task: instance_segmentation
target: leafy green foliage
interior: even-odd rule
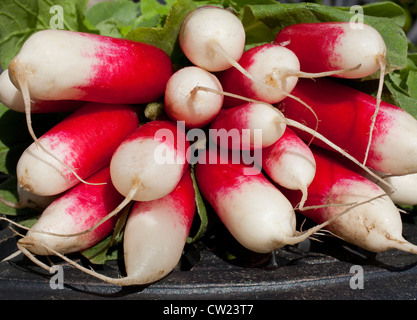
[[[5,70],[12,58],[16,55],[27,38],[34,32],[50,28],[51,22],[56,12],[50,9],[55,5],[62,6],[63,15],[63,28],[67,30],[90,32],[94,31],[84,22],[84,14],[88,0],[1,0],[0,5],[0,65]]]

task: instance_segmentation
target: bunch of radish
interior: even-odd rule
[[[179,44],[190,65],[174,70],[168,55],[153,45],[89,34],[58,30],[43,30],[31,36],[1,76],[0,99],[10,108],[26,114],[28,128],[34,141],[23,153],[17,165],[19,189],[36,197],[54,197],[44,205],[42,216],[18,242],[19,250],[45,269],[51,268],[34,255],[56,255],[83,271],[110,283],[120,285],[140,285],[157,281],[171,272],[180,260],[196,211],[195,195],[197,189],[237,241],[246,248],[255,252],[268,253],[287,245],[297,244],[324,228],[348,242],[375,253],[396,248],[417,254],[417,247],[403,238],[401,216],[396,204],[416,204],[417,196],[407,199],[400,184],[402,179],[407,183],[417,180],[417,120],[398,107],[380,101],[385,68],[386,48],[383,39],[375,29],[365,25],[363,30],[353,29],[346,23],[297,24],[283,29],[273,42],[244,51],[245,33],[242,23],[232,11],[212,6],[202,6],[189,13],[184,19],[178,37]],[[116,279],[107,277],[75,263],[65,255],[86,249],[99,242],[111,233],[125,209],[128,214],[124,231],[123,249],[127,276]],[[71,112],[71,114],[38,139],[31,126],[31,112]],[[336,82],[337,78],[353,79],[366,77],[380,71],[380,87],[376,98]],[[143,104],[163,99],[164,118],[141,122],[139,115]],[[309,230],[297,231],[296,210],[318,224]],[[207,132],[207,138],[192,151],[191,137],[197,137]]]

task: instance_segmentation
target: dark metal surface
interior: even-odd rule
[[[275,256],[255,254],[245,251],[230,238],[226,231],[221,229],[216,235],[192,245],[187,245],[183,259],[176,270],[160,281],[146,286],[121,287],[108,284],[83,273],[58,259],[52,258],[53,262],[63,266],[65,283],[63,289],[51,289],[50,282],[53,275],[42,269],[21,255],[7,262],[0,263],[0,299],[75,299],[179,299],[243,299],[340,300],[381,300],[390,299],[413,300],[417,298],[417,256],[395,250],[383,253],[375,254],[360,250],[332,237],[323,237],[323,242],[311,241],[305,242],[298,246],[288,246],[277,251]],[[3,225],[0,238],[0,255],[1,259],[16,251],[16,240],[11,231]],[[123,276],[123,262],[113,262],[101,267],[95,266],[96,271],[114,277]],[[404,225],[404,235],[411,241],[417,244],[417,229],[413,217],[406,218]],[[352,289],[350,284],[355,274],[351,272],[351,266],[360,266],[363,270],[363,288]],[[229,260],[224,258],[224,251],[234,254],[235,259]],[[79,256],[72,256],[76,261],[83,263]]]

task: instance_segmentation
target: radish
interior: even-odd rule
[[[273,104],[277,103],[287,97],[298,99],[290,94],[299,78],[313,78],[327,76],[336,73],[343,73],[347,70],[332,70],[335,72],[308,73],[300,71],[300,62],[294,52],[283,46],[270,43],[254,47],[244,52],[238,62],[239,68],[233,67],[224,71],[219,74],[219,79],[224,91],[257,100]],[[224,103],[224,107],[231,107],[241,104],[240,100],[226,95]]]
[[[361,203],[326,226],[329,231],[347,242],[372,252],[382,252],[393,248],[417,254],[417,247],[404,239],[402,235],[402,221],[399,211],[384,190],[371,181],[335,161],[331,153],[325,153],[313,148],[316,165],[316,175],[308,189],[308,197],[304,208],[301,212],[308,218],[320,224],[337,215],[345,208],[345,204],[352,203]],[[288,198],[294,204],[299,202],[300,196],[299,191],[281,190]]]
[[[54,29],[56,30],[44,30],[37,32],[28,38],[17,55],[11,62],[8,67],[11,80],[27,99],[50,100],[62,100],[66,99],[108,103],[136,104],[150,102],[162,96],[167,82],[172,73],[172,64],[168,56],[161,49],[148,44],[93,34]]]
[[[245,44],[246,36],[242,22],[231,12],[222,8],[206,5],[190,11],[184,19],[181,25],[179,36],[179,45],[186,56],[194,65],[210,71],[221,71],[230,68],[240,58],[243,53]]]
[[[288,199],[260,172],[244,173],[251,169],[241,161],[234,163],[223,158],[222,154],[215,149],[211,148],[205,150],[195,167],[196,180],[202,195],[211,205],[225,226],[239,243],[247,249],[260,253],[268,253],[289,244],[297,244],[324,226],[317,226],[301,234],[296,231],[296,217],[292,206]]]
[[[176,124],[170,121],[155,120],[147,123],[139,127],[128,137],[123,141],[114,153],[111,160],[110,165],[112,181],[118,191],[126,197],[126,201],[132,200],[139,201],[148,201],[158,199],[172,192],[176,187],[188,166],[188,161],[189,143],[186,138],[186,134],[183,126],[179,123]]]
[[[381,188],[385,190],[393,202],[398,205],[412,206],[417,205],[417,173],[414,173],[396,176],[394,175],[387,175],[383,173],[379,172],[381,176],[391,187],[382,184],[378,181],[374,182],[382,187]]]
[[[361,28],[352,28],[350,22],[322,22],[320,23],[299,23],[288,26],[282,29],[275,38],[274,43],[282,45],[294,52],[297,56],[300,62],[301,70],[313,73],[335,70],[346,69],[360,65],[357,69],[333,75],[337,77],[350,78],[362,78],[373,74],[382,68],[380,67],[385,64],[385,60],[387,49],[384,40],[377,30],[367,24],[361,24]]]
[[[284,45],[295,53],[299,59],[302,71],[311,72],[320,72],[332,70],[345,69],[360,65],[360,68],[334,75],[335,76],[345,78],[361,78],[369,76],[380,70],[379,85],[373,118],[370,128],[370,133],[364,162],[365,164],[368,155],[375,125],[375,121],[380,105],[386,67],[386,62],[387,48],[384,40],[377,30],[369,25],[363,23],[357,28],[352,28],[351,22],[323,22],[321,23],[304,23],[294,24],[286,27],[278,33],[275,39],[275,43]],[[305,50],[306,47],[310,49]]]
[[[63,194],[59,194],[48,196],[40,196],[23,189],[20,185],[17,185],[17,190],[19,198],[19,202],[17,203],[15,207],[20,208],[32,208],[36,210],[42,210],[42,211],[48,207],[52,202],[62,195]]]
[[[372,177],[389,187],[389,184],[339,146],[315,130],[297,121],[287,118],[276,108],[270,104],[262,102],[236,95],[233,95],[239,98],[250,102],[239,106],[221,110],[218,116],[214,119],[210,125],[209,134],[210,138],[209,143],[214,143],[225,149],[236,150],[242,151],[246,165],[250,161],[251,155],[248,151],[255,150],[255,153],[262,149],[275,143],[283,134],[287,126],[293,127],[312,136],[320,141],[329,148],[336,151],[351,161]],[[259,155],[254,155],[253,158],[259,158]],[[225,92],[219,92],[219,94],[229,94]],[[299,103],[304,106],[305,104]]]
[[[0,102],[10,109],[18,112],[25,113],[25,107],[23,98],[22,94],[13,84],[10,80],[8,71],[7,69],[0,74]],[[86,103],[84,101],[68,100],[44,101],[35,101],[31,101],[30,111],[33,113],[65,112],[74,111]]]
[[[255,160],[270,178],[279,185],[288,189],[295,190],[301,190],[303,195],[298,208],[302,209],[308,195],[307,188],[315,177],[316,167],[315,160],[312,152],[305,142],[298,137],[293,130],[286,126],[284,134],[275,143],[268,147],[263,148],[260,154],[261,158]]]
[[[112,217],[90,232],[79,236],[69,237],[62,237],[57,235],[76,233],[91,228],[114,209],[123,200],[123,196],[118,193],[113,186],[110,179],[110,171],[108,165],[87,179],[87,181],[94,183],[106,182],[106,184],[90,185],[86,185],[81,183],[66,192],[61,196],[50,204],[43,212],[41,216],[24,237],[18,241],[18,246],[26,254],[28,249],[31,253],[39,255],[49,255],[54,253],[45,247],[47,247],[64,254],[82,251],[94,245],[106,237],[112,230],[116,221],[116,217]]]
[[[220,74],[219,79],[222,85],[224,91],[273,104],[278,102],[285,98],[292,90],[297,83],[298,77],[289,74],[300,71],[300,64],[296,55],[290,50],[282,46],[271,44],[267,44],[248,49],[237,62],[250,74],[262,82],[261,84],[254,82],[235,68],[230,68]],[[225,96],[224,107],[230,107],[240,105],[241,101],[235,98]]]
[[[274,108],[269,105],[262,103],[253,103],[249,102],[235,107],[221,110],[216,118],[210,124],[209,134],[212,140],[223,148],[238,150],[250,150],[263,148],[271,145],[277,141],[285,132],[286,125],[280,113]],[[232,142],[228,141],[231,136]]]
[[[133,107],[126,105],[88,103],[53,127],[40,138],[41,143],[54,153],[61,161],[57,161],[46,153],[34,142],[23,152],[17,164],[16,172],[19,185],[24,189],[38,195],[46,196],[58,194],[69,189],[78,183],[80,179],[84,179],[110,163],[111,156],[122,141],[138,127],[139,123],[138,117]],[[68,166],[62,166],[63,161]]]
[[[375,98],[350,87],[324,78],[313,81],[301,78],[294,89],[293,94],[312,106],[320,121],[317,132],[330,138],[332,142],[345,150],[360,162],[366,157],[370,126],[374,112]],[[370,147],[366,165],[376,170],[396,175],[402,175],[417,172],[417,120],[400,108],[385,102],[381,102],[379,113],[375,123],[375,134]],[[284,113],[286,117],[302,123],[311,128],[315,126],[315,120],[304,106],[293,100],[286,99],[278,104],[278,108]],[[305,140],[310,139],[311,135],[305,133],[300,130],[296,132]],[[321,142],[313,138],[313,143],[325,147],[327,147]]]
[[[126,223],[123,242],[126,276],[116,279],[102,275],[92,270],[79,265],[57,251],[49,248],[55,254],[82,271],[109,283],[124,286],[149,284],[164,277],[173,270],[180,260],[191,226],[195,212],[194,188],[190,174],[190,170],[186,170],[179,182],[172,192],[161,198],[154,200],[134,203]],[[42,265],[47,270],[51,270],[48,266]]]
[[[165,102],[164,107],[167,114],[172,120],[179,121],[184,121],[186,128],[200,128],[205,126],[213,120],[219,112],[223,104],[223,95],[210,92],[198,92],[193,89],[198,85],[222,91],[222,87],[216,76],[201,68],[192,66],[179,69],[168,81],[165,92]]]
[[[53,157],[52,153],[41,145],[31,127],[30,106],[30,100],[80,100],[103,103],[126,104],[137,104],[150,102],[162,96],[167,82],[172,73],[172,63],[167,54],[153,45],[93,34],[54,29],[56,30],[43,30],[35,33],[26,40],[20,51],[8,66],[9,76],[12,82],[22,93],[24,99],[26,116],[28,129],[33,139],[44,151]]]

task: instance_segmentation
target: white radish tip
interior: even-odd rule
[[[203,6],[194,10],[187,15],[182,24],[179,35],[179,41],[181,49],[190,61],[195,65],[210,71],[222,71],[231,68],[230,59],[237,61],[243,53],[246,37],[245,31],[242,23],[234,14],[227,10],[218,7],[210,6]],[[219,51],[217,47],[213,46],[214,43],[221,47],[223,51]]]

